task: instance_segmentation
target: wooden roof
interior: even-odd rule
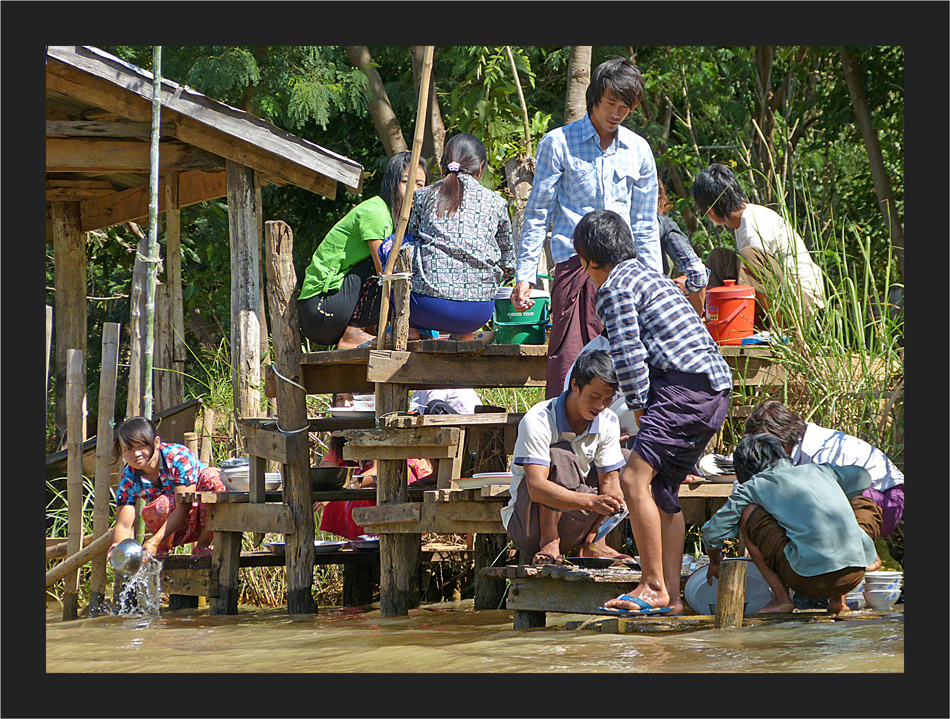
[[[148,217],[153,74],[96,48],[81,46],[48,46],[46,62],[46,196],[49,201],[79,201],[81,209],[81,230],[86,232]],[[362,165],[285,131],[248,113],[212,99],[174,82],[162,79],[159,172],[162,179],[159,194],[160,211],[164,211],[164,177],[169,173],[178,173],[180,207],[226,196],[225,166],[228,159],[255,170],[261,184],[292,184],[329,198],[335,197],[338,181],[350,192],[361,191]]]

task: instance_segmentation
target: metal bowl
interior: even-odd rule
[[[143,546],[132,538],[126,538],[120,542],[113,549],[110,556],[110,563],[114,570],[119,573],[125,575],[130,575],[134,574],[138,571],[142,564],[144,556]]]
[[[333,491],[341,489],[348,484],[353,473],[356,467],[319,466],[321,467],[312,467],[310,471],[311,485],[313,491]]]

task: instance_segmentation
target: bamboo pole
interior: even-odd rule
[[[213,428],[215,412],[213,408],[207,407],[203,407],[202,422],[202,429],[199,447],[199,459],[206,465],[211,466],[212,456],[212,448]]]
[[[130,295],[130,356],[126,413],[127,418],[143,415],[143,353],[145,334],[145,312],[144,304],[146,300],[148,277],[147,264],[148,238],[135,223],[130,222],[129,227],[138,238]]]
[[[425,46],[422,73],[420,82],[416,121],[410,163],[407,175],[407,187],[400,210],[400,216],[392,248],[388,256],[386,265],[383,272],[383,287],[379,320],[377,349],[383,349],[385,343],[390,301],[391,283],[390,277],[400,250],[412,205],[413,191],[426,124],[427,110],[434,46]],[[401,280],[408,282],[408,278]]]
[[[152,389],[152,370],[154,346],[155,292],[157,278],[158,252],[158,225],[159,151],[161,108],[161,46],[153,46],[153,87],[150,153],[149,249],[148,260],[148,281],[147,285],[145,346],[144,357],[143,398],[144,416],[151,418],[153,406]]]
[[[70,573],[77,572],[79,568],[94,558],[107,553],[112,542],[113,532],[110,530],[79,552],[71,554],[68,558],[46,573],[46,588],[67,577]]]
[[[98,408],[98,420],[96,440],[96,465],[94,491],[93,526],[93,537],[97,538],[108,532],[110,515],[110,490],[113,453],[113,433],[118,363],[120,324],[108,322],[103,324],[102,354]],[[91,564],[90,579],[90,608],[91,614],[105,602],[106,570],[104,561],[96,561]]]
[[[67,450],[67,547],[69,554],[80,553],[83,533],[82,521],[83,491],[83,478],[82,455],[83,433],[82,429],[85,391],[83,377],[83,351],[76,349],[68,349],[67,355],[66,409],[67,419],[67,432],[66,436]],[[78,618],[78,572],[64,572],[65,583],[63,601],[63,619],[68,620]]]
[[[61,559],[68,556],[68,541],[65,540],[55,544],[47,546],[45,550],[45,560],[48,561],[55,559]],[[83,549],[91,543],[93,539],[93,534],[83,535],[82,543]]]

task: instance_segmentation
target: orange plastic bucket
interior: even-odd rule
[[[753,335],[753,326],[755,302],[755,290],[751,286],[737,285],[735,280],[726,279],[723,286],[707,289],[705,302],[706,316],[705,325],[716,343],[724,345],[740,345],[743,338]]]

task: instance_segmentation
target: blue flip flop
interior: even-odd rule
[[[621,600],[631,602],[639,606],[640,610],[634,611],[611,607],[599,607],[598,614],[603,614],[622,617],[643,616],[662,614],[672,611],[672,606],[662,607],[655,607],[648,602],[639,598],[626,594],[616,597]]]

